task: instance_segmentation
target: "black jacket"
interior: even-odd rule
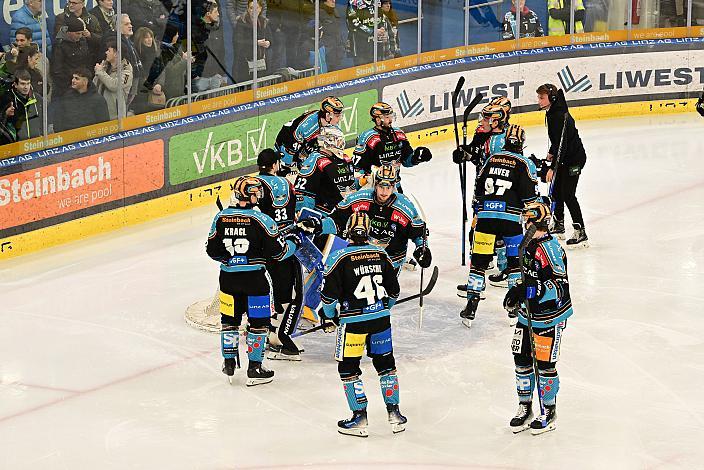
[[[567,104],[562,90],[559,90],[555,101],[550,107],[546,113],[546,122],[550,143],[549,153],[556,157],[560,147],[563,125],[566,125],[564,133],[560,159],[560,166],[578,166],[582,169],[586,162],[586,154],[573,118],[569,113]],[[567,112],[567,120],[564,119]],[[557,160],[553,158],[553,163]]]
[[[82,94],[73,89],[69,90],[56,102],[56,106],[54,112],[55,119],[54,126],[54,131],[58,132],[82,127],[104,122],[110,121],[107,105],[103,96],[98,93],[97,89],[93,83],[89,81],[87,92]]]

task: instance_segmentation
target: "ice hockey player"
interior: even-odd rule
[[[432,154],[428,148],[420,146],[414,150],[409,143],[405,134],[401,129],[392,125],[395,117],[392,107],[388,104],[383,102],[379,102],[370,107],[370,114],[374,127],[362,133],[358,137],[356,146],[354,150],[354,163],[360,179],[360,186],[365,186],[367,179],[372,175],[372,168],[386,164],[394,164],[398,166],[410,167],[432,160]]]
[[[565,231],[564,222],[564,205],[568,207],[573,224],[574,232],[572,236],[566,243],[567,248],[588,247],[588,239],[580,206],[576,196],[576,191],[580,175],[586,163],[586,153],[576,128],[575,121],[569,113],[568,107],[563,91],[552,84],[543,84],[536,90],[539,108],[546,111],[546,121],[550,146],[547,156],[550,167],[546,177],[548,183],[555,177],[553,193],[551,195],[554,201],[554,225],[552,233],[559,238],[564,238]]]
[[[282,359],[300,361],[300,351],[290,337],[296,326],[302,310],[302,272],[301,265],[295,257],[291,256],[282,261],[268,260],[267,269],[272,281],[274,304],[276,313],[280,324],[277,329],[277,335],[269,334],[271,352],[266,356],[270,359]],[[260,172],[257,178],[262,182],[262,197],[259,202],[258,206],[261,212],[269,216],[277,225],[280,232],[285,232],[293,227],[295,216],[296,196],[292,184],[285,178],[277,175],[280,169],[280,155],[272,149],[268,148],[261,151],[258,156],[257,162]],[[296,295],[294,300],[293,296],[294,290]],[[287,304],[285,311],[283,304]]]
[[[407,420],[399,411],[399,387],[392,343],[390,311],[399,294],[400,287],[390,259],[384,250],[369,243],[370,217],[364,212],[355,212],[350,216],[345,229],[345,236],[350,242],[349,246],[332,254],[326,263],[324,273],[324,285],[321,295],[322,301],[321,318],[331,319],[337,327],[335,357],[338,362],[338,370],[349,406],[353,414],[351,418],[338,421],[338,432],[367,438],[367,401],[361,376],[360,361],[365,348],[379,376],[382,395],[387,408],[389,422],[394,433],[404,431]]]
[[[537,231],[527,246],[522,260],[525,282],[516,284],[506,293],[503,306],[509,311],[517,312],[518,318],[512,343],[519,407],[515,417],[509,422],[513,432],[518,433],[530,427],[532,434],[539,434],[556,429],[556,397],[560,387],[559,377],[556,369],[563,332],[567,319],[573,314],[567,271],[567,260],[564,252],[558,241],[551,236],[548,230],[550,215],[549,205],[539,201],[526,204],[522,217],[527,228],[535,224]],[[532,352],[536,355],[539,379],[538,385],[545,409],[545,427],[540,416],[531,422],[533,415],[531,401],[536,382]],[[533,333],[534,348],[531,347],[527,313],[525,307],[527,301],[529,309]]]
[[[397,191],[397,187],[399,168],[393,164],[384,164],[376,169],[373,176],[373,188],[360,190],[348,196],[340,202],[330,216],[322,219],[305,219],[298,222],[304,230],[314,233],[343,233],[346,222],[353,213],[358,212],[368,213],[370,220],[369,243],[382,248],[387,252],[397,273],[399,272],[406,259],[408,242],[412,241],[416,247],[412,255],[423,269],[429,267],[432,261],[432,255],[427,243],[427,229],[416,208],[410,199]]]
[[[262,182],[255,177],[241,176],[234,181],[233,200],[229,206],[218,213],[213,221],[206,246],[207,255],[220,263],[220,279],[221,345],[224,358],[223,371],[231,382],[236,368],[239,364],[239,330],[243,314],[247,312],[249,325],[247,329],[248,365],[246,385],[250,386],[271,382],[275,373],[262,366],[271,313],[271,287],[266,267],[266,260],[283,261],[295,252],[299,236],[295,231],[284,237],[279,233],[276,223],[268,216],[255,209],[262,196]]]
[[[275,141],[275,148],[282,157],[282,177],[292,171],[297,171],[298,167],[318,146],[317,138],[323,128],[330,126],[338,126],[344,107],[343,103],[337,98],[333,96],[328,96],[321,103],[319,110],[308,111],[281,127]]]
[[[467,145],[462,145],[453,152],[453,161],[459,164],[463,161],[469,161],[477,167],[477,178],[483,165],[490,156],[503,149],[506,129],[508,129],[512,105],[508,97],[498,96],[491,99],[489,103],[482,109],[480,120],[471,143]],[[489,276],[490,282],[495,285],[503,287],[507,286],[506,255],[506,250],[502,239],[496,243],[497,265],[499,272]],[[477,207],[475,201],[472,201],[474,214],[476,215]],[[475,189],[478,184],[475,179]]]
[[[538,196],[538,181],[535,167],[532,161],[522,155],[525,138],[525,131],[519,125],[510,125],[506,132],[505,144],[502,151],[492,154],[480,170],[477,181],[476,195],[477,205],[476,224],[474,230],[469,274],[466,289],[467,304],[460,314],[463,324],[469,328],[475,316],[481,293],[485,284],[485,272],[493,256],[496,239],[503,239],[506,247],[509,287],[513,286],[520,277],[518,259],[518,247],[522,239],[521,212],[525,204],[535,201]]]
[[[315,151],[302,163],[295,185],[297,196],[297,212],[305,207],[329,214],[342,199],[356,189],[356,182],[351,158],[344,153],[345,139],[341,130],[336,126],[323,127],[318,137],[319,149]]]

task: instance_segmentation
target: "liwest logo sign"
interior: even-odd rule
[[[265,148],[272,147],[279,130],[285,124],[309,109],[316,109],[318,105],[312,104],[229,123],[172,137],[169,142],[169,180],[172,185],[176,185],[254,165],[259,152]],[[369,122],[365,119],[359,121],[359,113],[366,115],[369,108],[379,100],[376,89],[363,92],[339,97],[346,104],[339,125],[348,140],[352,139],[365,129],[360,127]]]
[[[581,92],[586,91],[592,88],[592,85],[587,74],[583,76],[578,80],[575,79],[568,65],[566,66],[557,74],[563,89],[567,92]]]
[[[412,117],[420,115],[424,110],[423,104],[420,98],[416,99],[413,104],[411,104],[407,94],[406,90],[403,90],[396,99],[398,105],[402,115],[402,117]]]

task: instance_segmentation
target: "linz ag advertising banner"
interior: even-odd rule
[[[149,142],[122,148],[0,177],[0,227],[5,229],[37,221],[160,189],[164,184],[164,144],[161,139]]]
[[[259,152],[265,148],[273,146],[277,135],[282,126],[309,109],[316,109],[320,105],[316,104],[297,107],[182,134],[171,137],[169,141],[169,181],[172,186],[254,165]],[[348,141],[356,139],[357,135],[372,126],[369,115],[369,108],[378,101],[378,90],[370,90],[361,93],[339,96],[345,107],[339,125]]]
[[[397,112],[396,126],[404,126],[441,120],[452,117],[451,95],[460,76],[464,76],[466,81],[459,99],[458,108],[462,111],[478,93],[483,93],[488,98],[499,95],[506,96],[511,99],[514,107],[536,105],[536,88],[545,83],[553,83],[564,90],[568,101],[606,99],[618,96],[657,95],[701,90],[704,83],[704,50],[685,50],[582,57],[554,60],[546,60],[497,66],[409,81],[384,87],[382,100],[394,106]]]

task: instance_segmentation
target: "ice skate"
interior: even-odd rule
[[[222,372],[227,376],[229,384],[232,384],[234,379],[233,380],[235,370],[237,367],[237,362],[235,358],[225,359],[222,366]]]
[[[284,347],[283,345],[279,346],[270,345],[267,354],[267,359],[274,360],[301,361],[301,357],[300,350],[296,349],[289,349]]]
[[[489,275],[488,278],[489,282],[492,286],[504,288],[508,288],[508,274],[506,269],[497,273]]]
[[[399,405],[387,404],[387,408],[388,418],[390,424],[392,428],[392,433],[399,433],[405,431],[405,425],[407,422],[407,418],[400,413],[399,409]]]
[[[351,418],[338,421],[338,432],[342,434],[360,437],[368,437],[368,433],[367,426],[368,424],[366,408],[361,410],[354,410]]]
[[[559,220],[555,219],[552,227],[549,232],[559,240],[564,240],[565,238],[565,231],[564,220]]]
[[[539,416],[531,422],[530,426],[531,434],[536,435],[542,434],[556,429],[556,405],[546,406],[545,409],[546,424],[544,427],[541,420],[542,416]]]
[[[250,362],[247,372],[247,377],[246,386],[253,386],[261,384],[265,384],[273,381],[274,372],[264,368],[260,362]]]
[[[516,434],[528,429],[531,424],[531,420],[533,417],[532,406],[532,402],[520,402],[516,414],[510,421],[510,426],[513,433]]]
[[[468,328],[472,327],[471,326],[471,322],[475,319],[476,311],[479,301],[479,297],[473,294],[468,298],[467,303],[464,309],[460,312],[460,316],[462,319],[462,324]]]
[[[578,223],[573,223],[574,233],[570,239],[566,241],[566,247],[572,249],[585,247],[589,246],[588,238],[585,230],[582,225]]]

